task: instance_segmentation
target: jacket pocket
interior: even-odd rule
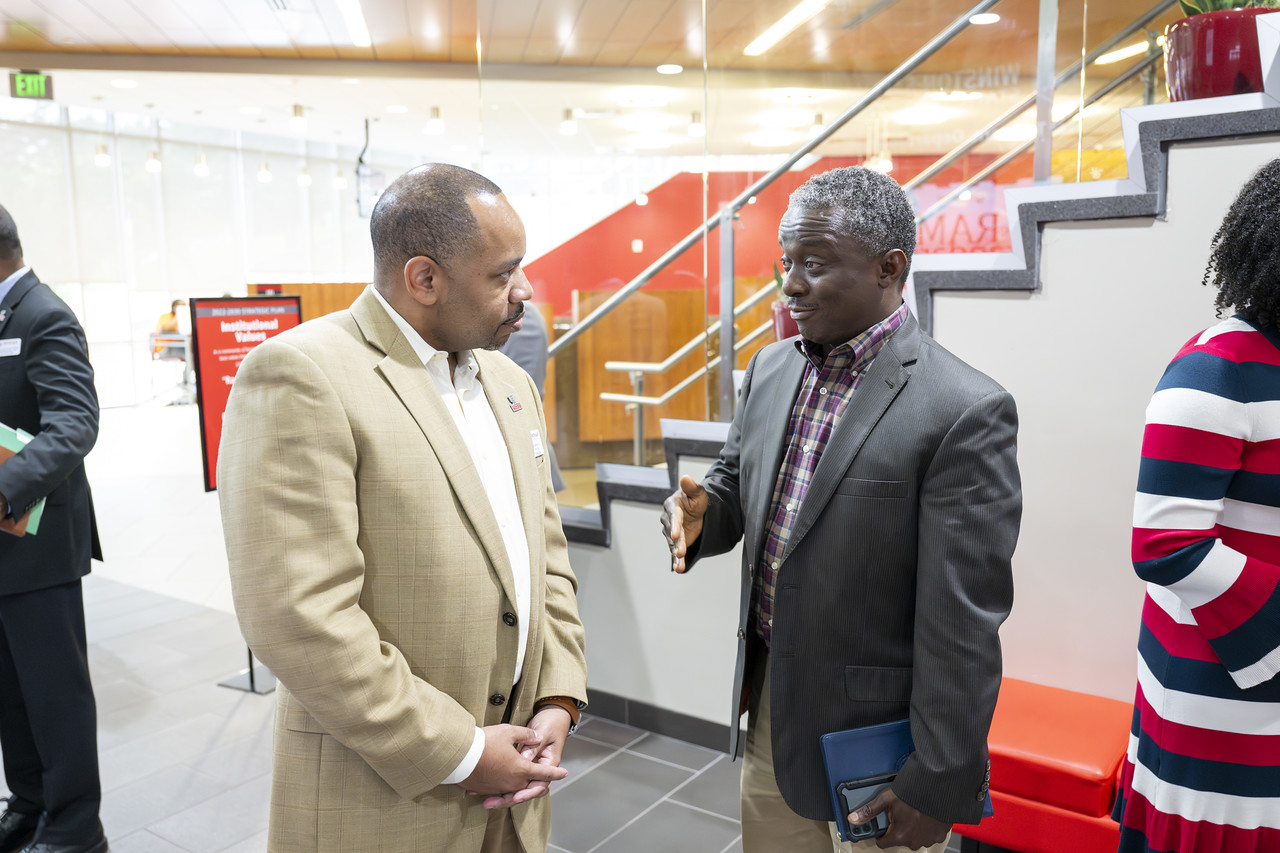
[[[845,666],[845,685],[847,697],[854,701],[869,701],[903,703],[909,702],[912,690],[912,667],[905,667]]]
[[[292,698],[284,705],[282,725],[285,729],[293,731],[324,734],[328,733],[305,709],[299,702]]]
[[[853,497],[903,499],[908,496],[908,482],[899,480],[876,480],[853,478],[845,478],[840,481],[835,494]]]

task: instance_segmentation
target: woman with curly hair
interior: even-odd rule
[[[1218,315],[1236,313],[1187,341],[1168,366],[1148,407],[1134,515],[1132,558],[1138,576],[1147,583],[1138,648],[1138,681],[1132,730],[1115,817],[1121,824],[1120,853],[1273,853],[1280,850],[1280,648],[1280,328],[1280,158],[1264,166],[1242,189],[1213,239],[1204,283],[1216,286]]]

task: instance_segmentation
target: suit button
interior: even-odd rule
[[[507,612],[503,614],[503,622],[508,626],[515,626],[518,620],[515,614],[511,612]]]
[[[493,695],[489,698],[490,704],[496,706],[500,706],[504,704],[507,698],[502,694],[498,693]]]
[[[745,631],[740,628],[737,632],[737,637],[740,641],[745,639]]]

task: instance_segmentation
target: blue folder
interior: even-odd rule
[[[853,840],[847,818],[838,790],[843,785],[859,785],[897,773],[914,749],[909,720],[903,720],[830,733],[820,737],[820,744],[835,820],[842,840]],[[992,804],[988,793],[982,817],[992,816]]]

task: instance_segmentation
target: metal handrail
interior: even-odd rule
[[[1036,103],[1038,93],[1032,93],[1023,101],[1015,105],[954,148],[933,164],[903,184],[903,189],[909,192],[926,183],[987,139],[995,132],[1020,115]],[[1054,90],[1076,77],[1084,68],[1128,38],[1138,30],[1143,28],[1162,13],[1176,4],[1177,0],[1162,0],[1127,27],[1097,47],[1062,73],[1054,82]]]
[[[726,210],[735,212],[745,205],[749,199],[771,184],[815,148],[829,138],[885,92],[929,58],[968,26],[970,17],[979,14],[996,5],[1000,0],[981,0],[977,4],[957,18],[941,32],[886,76],[833,122],[790,155],[778,166],[755,182],[727,205]],[[553,357],[644,285],[719,224],[724,215],[723,211],[699,226],[636,277],[610,296],[587,316],[577,323],[550,345],[549,356]]]
[[[1004,154],[955,187],[926,210],[918,215],[915,220],[918,225],[933,216],[958,196],[1024,153],[1035,144],[1035,140],[1030,140]],[[1083,107],[1090,106],[1136,76],[1163,56],[1163,48],[1149,54],[1146,58],[1095,92],[1084,101]],[[1083,106],[1078,105],[1051,126],[1051,132],[1055,132],[1078,115]]]
[[[697,335],[662,362],[641,362],[609,361],[605,362],[605,369],[611,371],[623,371],[649,373],[663,373],[693,351],[710,336],[718,332],[721,322],[718,318],[704,331]],[[772,294],[776,287],[772,282],[746,299],[734,309],[733,316],[737,318]]]
[[[659,397],[620,394],[612,392],[602,392],[599,396],[601,400],[639,405],[663,405],[698,379],[719,366],[722,357],[718,354],[704,366],[699,368],[686,378]],[[772,329],[772,322],[766,322],[745,335],[734,346],[735,354],[766,332]]]

